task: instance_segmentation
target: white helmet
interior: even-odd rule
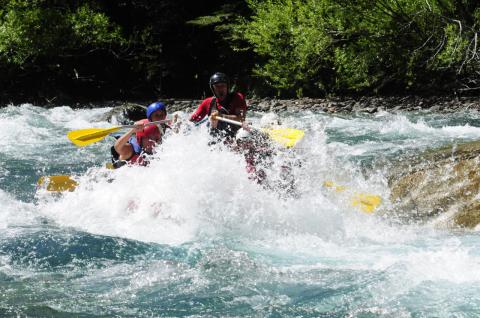
[[[243,140],[247,139],[251,137],[251,133],[243,128],[241,128],[237,131],[236,136],[236,140]]]

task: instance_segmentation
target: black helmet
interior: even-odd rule
[[[210,77],[209,84],[211,86],[218,83],[226,83],[228,86],[229,82],[229,79],[227,75],[223,73],[217,72]]]
[[[229,88],[229,79],[227,75],[218,71],[211,76],[209,81],[209,85],[213,93],[215,94],[213,87],[213,85],[219,83],[223,83],[227,84],[227,88]]]

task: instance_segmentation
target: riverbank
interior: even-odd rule
[[[425,97],[413,96],[376,96],[315,98],[281,99],[266,97],[268,98],[247,98],[247,102],[249,110],[257,111],[292,112],[304,110],[321,111],[332,113],[341,112],[362,112],[373,113],[386,110],[391,111],[409,111],[428,110],[438,112],[452,112],[471,109],[480,110],[480,96],[469,96],[465,97],[451,96],[435,96]],[[101,101],[94,101],[87,103],[61,104],[53,104],[36,105],[42,107],[49,108],[67,105],[73,108],[96,108],[100,107],[137,106],[145,106],[156,100],[152,99],[151,100],[121,101],[123,100]],[[201,103],[202,99],[162,98],[157,98],[169,106],[169,111],[186,111],[194,109]]]
[[[343,97],[337,97],[322,99],[303,98],[299,99],[283,100],[273,99],[249,100],[250,109],[261,111],[272,111],[276,112],[305,110],[320,111],[331,113],[344,112],[358,112],[375,113],[381,111],[409,111],[428,110],[436,112],[453,112],[463,110],[473,109],[480,110],[480,97],[455,97],[453,96],[443,97],[398,96],[400,97],[361,97],[357,98]]]
[[[346,97],[336,97],[320,99],[311,98],[289,99],[281,99],[269,98],[257,99],[255,98],[247,99],[248,108],[250,111],[269,112],[279,113],[305,111],[335,113],[348,113],[352,112],[367,113],[376,113],[382,111],[419,111],[424,110],[441,113],[449,113],[468,110],[480,110],[480,97],[458,97],[450,96],[430,97],[408,96],[398,96],[396,97],[360,97],[356,98]],[[107,115],[110,117],[123,114],[126,118],[133,120],[139,119],[144,117],[144,107],[154,100],[149,101],[127,102],[116,101],[99,104],[103,106],[113,107],[111,112]],[[159,99],[167,104],[170,113],[178,111],[192,112],[200,104],[202,100],[190,99],[180,99],[169,98],[165,99]],[[84,107],[88,108],[99,107],[96,103],[95,106],[83,105],[75,105],[72,107]]]
[[[473,110],[480,111],[480,96],[459,97],[455,96],[432,96],[428,97],[414,96],[385,96],[379,97],[364,96],[360,97],[340,97],[318,98],[282,99],[272,98],[247,98],[248,111],[284,113],[288,112],[292,113],[303,111],[334,113],[349,113],[354,112],[371,114],[383,111],[395,112],[400,111],[427,111],[439,113],[452,113],[460,111]],[[125,118],[125,121],[144,118],[145,106],[157,100],[152,100],[125,101],[121,100],[70,104],[57,104],[36,105],[45,108],[49,108],[67,105],[75,109],[83,108],[88,109],[103,107],[112,107],[111,111],[99,120],[109,120],[113,117],[120,119]],[[191,112],[195,110],[202,101],[201,99],[161,98],[157,99],[167,104],[170,113],[178,111]],[[4,103],[1,107],[8,106]]]

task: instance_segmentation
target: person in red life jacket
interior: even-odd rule
[[[217,117],[222,117],[241,122],[245,121],[247,106],[243,95],[238,92],[229,92],[229,80],[226,74],[217,72],[210,77],[209,84],[211,90],[214,96],[206,98],[198,107],[190,117],[190,121],[197,123],[201,121],[207,116],[209,115],[211,132],[214,136],[222,135],[228,138],[233,138],[240,127],[217,120]]]
[[[155,102],[148,106],[146,111],[147,119],[145,119],[135,122],[135,127],[131,129],[119,138],[117,140],[112,150],[112,160],[114,168],[118,168],[126,164],[148,165],[148,161],[144,158],[149,155],[153,154],[155,145],[161,143],[165,129],[170,128],[167,124],[163,123],[159,125],[150,122],[161,121],[166,120],[167,112],[165,104],[159,102]]]

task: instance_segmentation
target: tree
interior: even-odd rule
[[[476,1],[430,0],[356,0],[339,3],[333,0],[247,0],[254,14],[250,17],[244,17],[235,29],[237,36],[246,42],[245,49],[252,49],[260,57],[253,72],[264,80],[265,84],[274,87],[279,95],[322,95],[329,93],[405,92],[410,91],[457,89],[463,85],[477,82],[479,61],[477,37],[479,6]]]

